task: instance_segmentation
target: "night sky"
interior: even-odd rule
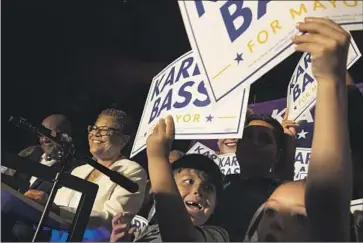
[[[100,110],[111,105],[123,109],[131,115],[136,125],[141,115],[151,79],[156,74],[169,63],[190,49],[188,40],[176,1],[143,1],[137,0],[115,1],[29,1],[6,0],[2,2],[2,68],[1,86],[2,108],[2,147],[14,151],[18,151],[27,146],[36,143],[34,136],[10,127],[7,123],[9,115],[15,115],[25,117],[36,123],[40,123],[45,116],[55,112],[61,112],[70,117],[77,142],[81,148],[87,149],[86,128],[94,119]],[[286,88],[292,73],[301,54],[294,54],[263,77],[252,86],[250,102],[258,102],[286,97]],[[362,59],[350,70],[356,81],[363,81],[362,75],[363,63]],[[362,31],[352,33],[361,51],[363,50],[363,35]]]

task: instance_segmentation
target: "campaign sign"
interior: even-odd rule
[[[224,175],[235,174],[240,174],[240,166],[237,159],[236,155],[233,153],[229,154],[218,155],[219,160],[218,164],[221,170]]]
[[[201,143],[198,142],[194,144],[195,145],[191,147],[187,153],[188,154],[201,154],[206,156],[213,160],[218,164],[219,162],[219,160],[218,156],[215,152],[215,151],[206,146]]]
[[[317,82],[312,73],[311,53],[304,53],[298,63],[295,69],[288,86],[287,96],[288,118],[290,120],[298,120],[306,111],[311,109],[315,106],[316,100]],[[347,63],[347,70],[362,56],[356,44],[352,38],[351,43],[349,49]]]
[[[295,166],[294,180],[300,180],[305,179],[308,173],[308,166],[310,161],[311,149],[309,148],[298,148],[300,147],[296,148],[295,157],[295,162],[294,166]]]
[[[148,220],[143,217],[139,215],[137,215],[132,219],[131,223],[131,227],[132,226],[136,228],[136,230],[140,230],[142,228],[147,226],[148,224]]]
[[[211,90],[214,99],[218,101],[241,85],[247,87],[290,55],[295,51],[290,37],[297,35],[296,23],[308,16],[321,17],[327,17],[338,23],[348,30],[363,30],[362,16],[363,12],[363,1],[354,0],[336,1],[279,1],[265,0],[253,1],[241,0],[237,1],[197,0],[178,1],[185,26],[192,48],[199,54],[201,67],[206,74],[206,87]]]
[[[354,200],[351,201],[351,207],[350,207],[352,215],[354,212],[355,211],[363,211],[363,197],[362,199],[358,199]]]
[[[193,51],[190,51],[174,61],[153,78],[148,96],[146,100],[144,109],[131,153],[131,157],[135,155],[146,147],[146,140],[152,129],[159,119],[172,114],[175,124],[175,139],[214,139],[223,137],[238,138],[242,137],[244,123],[248,100],[249,88],[245,88],[241,87],[228,97],[222,101],[217,103],[212,100],[210,94],[206,89],[205,82],[206,78],[198,64]]]

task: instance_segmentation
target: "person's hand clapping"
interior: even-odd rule
[[[129,217],[128,217],[122,213],[120,213],[113,217],[112,222],[112,232],[110,238],[110,242],[128,242],[131,240],[130,236],[136,231],[136,227],[131,227]]]
[[[312,69],[312,73],[318,82],[322,82],[328,80],[332,80],[345,83],[345,77],[347,58],[350,41],[350,35],[340,26],[329,19],[309,17],[304,19],[306,20],[297,24],[297,28],[302,32],[307,34],[294,36],[292,40],[296,45],[296,51],[311,53]]]
[[[175,131],[173,117],[169,116],[165,119],[161,118],[154,128],[152,134],[148,137],[146,145],[147,145],[147,154],[148,158],[156,158],[154,157],[161,158],[159,157],[167,158],[170,152],[173,140],[174,140],[174,129]]]

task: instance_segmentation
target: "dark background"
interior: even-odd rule
[[[78,146],[87,149],[86,126],[93,122],[98,112],[112,104],[128,112],[134,120],[137,128],[152,77],[170,62],[191,49],[190,47],[177,4],[175,0],[155,1],[127,0],[119,1],[28,1],[7,0],[1,1],[2,27],[2,83],[1,91],[2,105],[2,147],[16,152],[37,141],[32,136],[9,126],[7,121],[10,114],[28,118],[32,121],[38,123],[47,115],[57,112],[63,113],[70,117]],[[286,86],[301,54],[294,54],[263,77],[251,87],[250,103],[282,98],[286,96]],[[350,69],[353,79],[362,81],[363,64],[362,59]],[[363,49],[363,35],[361,31],[352,33],[361,51]],[[185,147],[187,143],[180,142],[179,148]]]

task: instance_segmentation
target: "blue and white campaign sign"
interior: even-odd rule
[[[315,106],[316,100],[317,82],[312,73],[311,53],[304,53],[298,63],[294,71],[288,86],[287,97],[288,119],[296,121],[304,114]],[[356,44],[352,38],[351,43],[349,49],[347,63],[347,70],[362,56]]]
[[[235,174],[240,174],[240,166],[237,159],[236,155],[233,153],[229,153],[231,154],[227,154],[219,155],[218,157],[219,161],[218,164],[221,170],[224,175]]]
[[[135,155],[146,147],[146,140],[156,122],[160,119],[172,114],[175,124],[175,139],[212,139],[228,137],[231,138],[242,138],[243,129],[249,94],[249,88],[240,87],[227,98],[217,103],[212,100],[209,92],[207,91],[205,83],[206,77],[203,71],[198,64],[196,57],[193,51],[189,51],[170,64],[163,70],[153,78],[142,116],[131,153],[131,157]]]
[[[214,150],[213,150],[201,143],[197,142],[190,148],[186,154],[200,154],[208,157],[213,160],[218,164],[219,163],[219,159],[218,156]]]
[[[147,226],[148,224],[148,220],[143,217],[139,215],[134,215],[136,216],[132,219],[131,224],[131,226],[135,227],[138,231],[139,230],[142,228]]]
[[[201,154],[206,156],[210,158],[215,161],[215,162],[219,167],[224,175],[233,174],[239,174],[240,172],[240,167],[237,159],[235,154],[233,153],[227,154],[217,155],[215,151],[210,148],[199,142],[197,142],[191,147],[187,153],[188,154]]]
[[[294,180],[301,180],[305,178],[306,178],[308,171],[308,166],[310,161],[311,149],[312,148],[302,148],[298,147],[297,149],[296,147],[295,158],[295,162],[294,166],[295,166]]]
[[[240,86],[247,87],[290,55],[295,51],[291,39],[293,35],[297,34],[296,23],[308,16],[327,17],[340,24],[348,30],[363,30],[362,16],[363,12],[363,1],[285,1],[259,0],[253,1],[241,0],[237,1],[197,0],[178,1],[186,30],[193,50],[199,54],[201,67],[206,74],[206,88],[211,90],[213,98],[218,101]]]

